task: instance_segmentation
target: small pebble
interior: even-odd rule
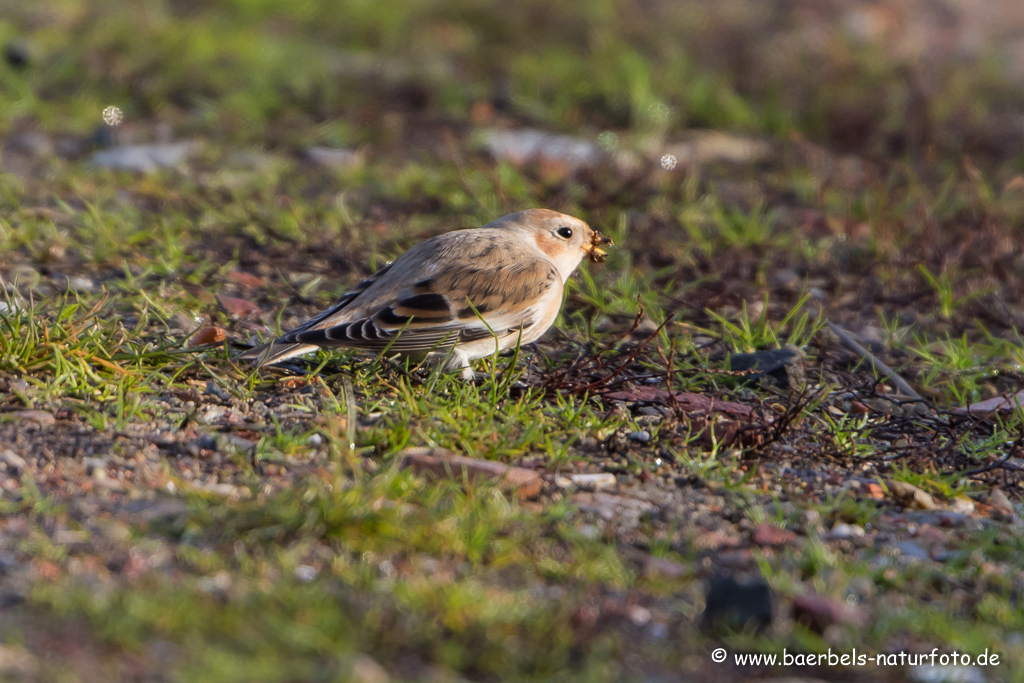
[[[837,523],[829,533],[828,536],[833,539],[839,539],[860,538],[865,536],[865,530],[857,525],[852,525],[844,523]]]
[[[314,567],[307,565],[298,565],[295,570],[295,575],[296,579],[302,582],[308,582],[312,581],[317,577],[318,573]]]
[[[651,638],[659,640],[663,640],[667,638],[669,634],[668,627],[665,623],[659,622],[654,622],[649,625],[648,632]]]
[[[387,672],[378,662],[367,655],[363,654],[358,654],[355,658],[348,680],[354,683],[387,683],[391,680]]]
[[[966,496],[956,496],[951,502],[949,507],[952,512],[963,514],[970,514],[974,512],[975,508],[975,502]]]
[[[628,608],[627,613],[630,620],[634,625],[641,627],[647,624],[651,621],[652,616],[650,611],[644,607],[639,605],[634,605]]]
[[[96,471],[102,471],[105,475],[108,464],[107,460],[105,458],[85,457],[82,462],[85,467],[87,474],[95,476]]]
[[[617,482],[615,476],[610,473],[595,473],[593,474],[576,474],[571,476],[571,483],[582,489],[588,490],[599,491],[615,487]]]
[[[627,436],[629,440],[641,443],[647,443],[651,441],[651,436],[649,432],[645,430],[640,431],[636,431],[632,432]]]
[[[905,564],[911,561],[926,559],[930,557],[927,551],[918,544],[912,541],[900,541],[895,544],[895,548],[899,553],[901,562]]]
[[[1007,496],[1001,489],[996,488],[991,491],[988,500],[988,504],[1001,509],[1013,511],[1013,504]]]
[[[20,456],[15,453],[11,450],[5,450],[0,454],[0,458],[9,468],[21,471],[25,471],[27,468],[27,462]]]
[[[22,410],[9,414],[14,416],[18,420],[34,422],[41,427],[52,426],[55,422],[55,417],[49,412],[41,410]]]

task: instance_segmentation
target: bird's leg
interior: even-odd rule
[[[444,365],[444,370],[452,372],[459,371],[463,380],[471,383],[484,377],[478,373],[474,372],[470,364],[468,355],[456,348],[450,351],[447,360]]]

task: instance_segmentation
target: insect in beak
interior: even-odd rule
[[[612,240],[596,231],[594,232],[591,242],[584,247],[591,261],[597,263],[603,263],[606,257],[606,252],[599,247],[613,244]]]

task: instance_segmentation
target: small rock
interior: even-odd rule
[[[830,626],[838,625],[861,626],[865,621],[864,614],[846,603],[824,596],[805,594],[793,598],[793,618],[819,633],[823,633]]]
[[[787,545],[793,542],[797,539],[797,535],[791,531],[783,529],[766,522],[755,527],[752,533],[752,539],[755,544],[761,546],[782,546]]]
[[[699,534],[693,541],[694,548],[698,550],[703,550],[716,551],[725,548],[732,548],[738,546],[742,540],[738,536],[723,529],[716,529]]]
[[[20,456],[11,450],[4,450],[0,455],[0,459],[11,469],[21,472],[27,471],[28,467],[27,462]]]
[[[255,447],[256,443],[250,440],[237,435],[228,433],[220,435],[214,444],[215,450],[219,445],[221,449],[233,448],[239,451],[248,451]]]
[[[699,414],[704,413],[725,413],[736,416],[745,416],[753,414],[753,409],[748,406],[734,402],[724,401],[690,392],[681,392],[671,395],[664,389],[652,387],[639,387],[634,389],[605,393],[606,398],[623,401],[650,402],[665,406],[672,404],[676,407],[689,413]]]
[[[664,558],[648,556],[645,560],[644,565],[644,574],[648,576],[654,575],[669,579],[675,579],[689,576],[693,570],[686,565],[675,561]]]
[[[781,349],[730,355],[727,362],[729,369],[733,371],[750,371],[749,381],[763,382],[784,389],[797,389],[805,383],[805,375],[804,362],[807,356],[800,348],[792,344],[787,344]]]
[[[583,490],[599,491],[614,488],[617,484],[615,476],[610,473],[596,473],[592,474],[575,474],[571,476],[570,482]]]
[[[991,492],[988,498],[988,504],[994,507],[999,508],[1012,514],[1014,509],[1011,501],[1002,490],[998,488],[994,488]]]
[[[949,506],[950,511],[962,514],[970,514],[974,512],[976,507],[973,500],[965,496],[956,496],[951,502]]]
[[[775,272],[772,278],[778,288],[791,293],[798,291],[801,283],[801,278],[793,269],[784,268]]]
[[[307,150],[307,155],[309,159],[321,165],[336,171],[355,169],[361,167],[363,163],[363,157],[361,153],[352,150],[339,148],[315,147]]]
[[[872,411],[886,415],[894,414],[899,415],[903,413],[903,409],[900,404],[885,398],[877,398],[866,401],[867,405]]]
[[[563,165],[570,169],[595,166],[606,158],[606,153],[595,143],[589,140],[550,133],[533,129],[506,130],[502,129],[489,129],[482,132],[483,145],[493,157],[499,160],[504,160],[516,165],[523,165],[529,163],[541,163]]]
[[[225,571],[221,571],[213,576],[207,576],[199,577],[196,581],[196,587],[201,591],[207,593],[224,593],[231,587],[231,577],[229,573]]]
[[[598,492],[592,493],[585,493],[581,492],[574,495],[571,499],[585,512],[592,512],[605,521],[610,521],[617,518],[629,524],[635,525],[642,516],[652,514],[658,509],[648,501]]]
[[[851,580],[848,586],[848,591],[859,600],[868,600],[875,597],[877,593],[877,586],[870,578],[862,576]]]
[[[132,145],[115,147],[99,151],[92,155],[91,161],[94,165],[104,168],[150,173],[163,168],[175,167],[183,162],[199,148],[195,142],[178,142],[178,143],[143,145]]]
[[[357,654],[354,659],[348,680],[351,683],[388,683],[390,678],[386,670],[377,662],[372,658],[364,654]]]
[[[27,68],[31,63],[32,59],[31,50],[28,43],[20,39],[16,39],[4,44],[2,51],[4,60],[10,68],[21,70]]]
[[[295,570],[295,578],[301,582],[311,582],[317,577],[318,572],[314,567],[307,565],[298,565]]]
[[[817,533],[821,530],[822,526],[821,516],[819,512],[815,510],[806,510],[801,513],[801,522],[802,522],[805,535],[812,533]]]
[[[916,510],[933,510],[938,508],[938,506],[932,497],[926,492],[913,485],[903,482],[890,480],[885,483],[890,491],[902,504],[911,509]]]
[[[657,420],[665,417],[664,413],[658,408],[651,406],[642,406],[637,411],[640,416],[655,418]]]
[[[663,622],[658,621],[656,622],[652,622],[648,628],[648,633],[651,638],[657,640],[665,640],[669,635],[669,630],[668,625]]]
[[[634,331],[634,335],[638,337],[649,337],[655,333],[660,325],[650,318],[645,316],[644,316]]]
[[[641,443],[647,443],[651,441],[651,436],[649,432],[645,430],[631,432],[628,436],[629,440]]]
[[[685,140],[668,146],[662,151],[677,158],[678,164],[685,167],[717,162],[740,164],[752,163],[764,158],[772,153],[772,145],[767,141],[749,136],[740,135],[730,132],[714,130],[701,130],[688,133]]]
[[[55,276],[58,286],[64,289],[66,288],[78,292],[82,292],[91,293],[97,290],[96,284],[90,279],[82,276],[67,276],[59,274]]]
[[[866,405],[860,401],[852,400],[849,406],[849,411],[851,414],[862,415],[870,413],[871,409]]]
[[[828,538],[837,540],[855,538],[861,538],[865,536],[865,529],[858,525],[852,525],[840,522],[835,524],[831,531],[827,534]]]
[[[261,278],[246,272],[235,270],[228,272],[226,277],[230,280],[249,288],[261,288],[264,284]]]
[[[643,606],[637,605],[633,605],[628,607],[626,611],[629,619],[635,626],[642,627],[649,623],[652,618],[651,612]]]
[[[197,485],[195,488],[219,497],[232,498],[242,497],[241,490],[237,487],[228,483],[210,483]]]
[[[925,549],[918,544],[912,541],[900,541],[894,544],[895,549],[899,552],[900,556],[908,560],[916,560],[929,559],[930,555]]]
[[[230,393],[219,386],[217,382],[210,380],[207,383],[203,393],[208,396],[215,396],[223,401],[229,402],[233,399]]]
[[[195,334],[188,342],[189,347],[209,345],[212,344],[218,344],[226,340],[226,331],[222,328],[215,326],[208,326],[200,329]]]
[[[38,680],[45,662],[41,661],[21,646],[0,643],[0,675],[4,680],[19,681]]]
[[[147,525],[152,524],[175,524],[182,523],[188,515],[189,507],[185,502],[179,499],[161,495],[154,498],[133,500],[126,503],[123,508],[124,512],[131,515],[133,524]],[[172,490],[173,484],[168,481],[167,488]],[[130,533],[126,531],[126,541]]]
[[[430,472],[437,476],[460,479],[464,477],[471,481],[481,478],[497,481],[504,490],[514,491],[519,498],[530,498],[540,493],[543,480],[540,474],[533,470],[509,465],[493,461],[475,459],[455,454],[445,449],[419,448],[410,448],[402,451],[400,459],[402,469],[411,468],[418,474]]]
[[[83,459],[82,463],[86,470],[86,474],[92,476],[98,469],[105,473],[108,466],[108,460],[105,458],[87,457]]]
[[[954,408],[951,412],[961,415],[969,415],[979,417],[986,417],[995,412],[1011,412],[1019,409],[1024,406],[1024,390],[1022,390],[1012,395],[1003,395],[972,404],[970,406]]]
[[[226,407],[218,405],[205,405],[200,410],[203,419],[207,423],[212,423],[224,417],[228,410]],[[209,440],[205,442],[200,441],[200,448],[205,448],[209,450],[215,449],[216,445],[215,441]],[[205,436],[209,439],[208,435]]]
[[[707,587],[705,598],[705,608],[702,619],[702,628],[732,630],[741,630],[752,626],[758,630],[768,627],[772,621],[774,608],[771,589],[763,579],[757,578],[741,583],[731,576],[712,578]]]
[[[170,321],[174,328],[185,334],[189,334],[199,328],[204,319],[191,316],[182,311],[178,311],[173,314]]]
[[[255,304],[247,300],[235,297],[224,295],[218,295],[218,300],[227,312],[233,316],[240,318],[255,314],[260,313],[261,309]]]
[[[818,301],[826,301],[828,298],[828,294],[823,290],[817,287],[813,287],[808,290],[808,294],[814,299]]]
[[[47,427],[55,424],[55,417],[50,412],[39,410],[24,410],[11,413],[15,418],[20,420],[33,422],[42,427]]]

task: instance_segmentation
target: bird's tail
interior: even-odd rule
[[[310,344],[292,343],[271,343],[252,348],[238,355],[239,360],[252,360],[259,366],[275,364],[297,356],[316,351],[318,347]]]

